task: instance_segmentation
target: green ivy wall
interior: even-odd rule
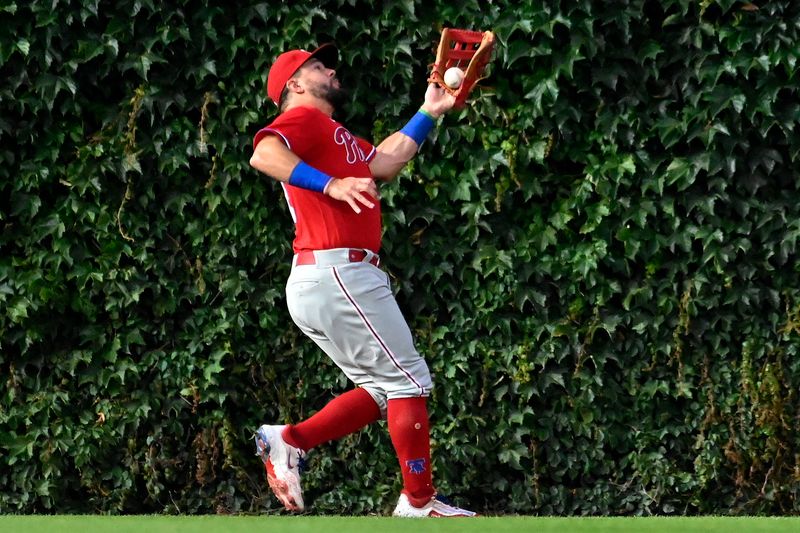
[[[800,4],[790,0],[477,1],[295,2],[5,0],[0,8],[0,512],[119,513],[278,512],[250,440],[257,424],[301,420],[349,385],[325,356],[294,327],[285,308],[283,285],[289,271],[291,223],[279,186],[248,167],[252,135],[276,113],[262,90],[269,64],[284,49],[336,40],[343,54],[339,75],[352,92],[352,104],[341,117],[357,134],[380,140],[403,125],[421,102],[441,26],[495,30],[499,43],[490,75],[468,109],[450,115],[398,180],[381,188],[385,204],[384,260],[404,311],[438,384],[431,400],[435,472],[440,490],[485,513],[566,514],[798,514],[800,510],[800,155]],[[378,425],[313,452],[304,487],[316,513],[370,513],[391,510],[401,485],[385,424]]]

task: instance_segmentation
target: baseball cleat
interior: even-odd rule
[[[281,435],[285,426],[272,425],[262,425],[257,431],[255,435],[257,454],[264,464],[266,470],[268,483],[271,489],[287,510],[294,511],[303,511],[304,505],[300,480],[300,465],[305,456],[305,452],[285,442]]]
[[[441,496],[435,495],[424,507],[414,507],[410,502],[406,494],[401,494],[397,505],[392,515],[397,517],[418,518],[428,518],[473,517],[478,515],[474,512],[459,508],[446,503]]]

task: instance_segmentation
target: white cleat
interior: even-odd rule
[[[439,496],[434,496],[424,507],[414,507],[410,502],[406,494],[401,494],[397,505],[393,513],[394,517],[421,518],[428,518],[473,517],[478,515],[474,512],[459,508],[446,503],[441,500]]]
[[[300,462],[305,458],[305,452],[285,442],[282,437],[283,425],[262,425],[257,431],[255,437],[257,452],[265,466],[268,484],[276,496],[283,504],[286,509],[292,511],[300,511],[305,510],[300,481]]]

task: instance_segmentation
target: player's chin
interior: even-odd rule
[[[326,100],[336,109],[340,111],[346,104],[348,99],[348,95],[346,91],[340,88],[335,88],[331,86],[327,92],[325,96]]]

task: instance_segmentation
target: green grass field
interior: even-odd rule
[[[723,517],[661,518],[567,518],[545,517],[492,517],[469,519],[420,520],[367,517],[204,516],[192,517],[148,516],[22,516],[0,515],[0,533],[181,533],[188,532],[215,533],[277,533],[281,532],[302,533],[348,533],[352,531],[367,531],[371,533],[469,532],[484,533],[529,531],[539,533],[580,533],[584,532],[647,533],[720,533],[799,532],[800,518],[733,518]]]

